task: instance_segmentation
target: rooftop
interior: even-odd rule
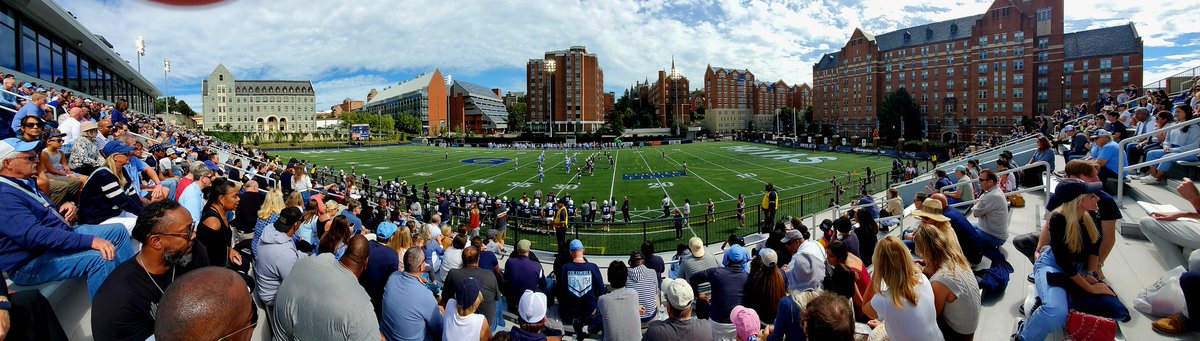
[[[1109,55],[1133,54],[1142,52],[1142,41],[1135,28],[1133,23],[1069,33],[1064,34],[1064,59],[1070,60]]]

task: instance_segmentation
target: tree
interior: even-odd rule
[[[169,102],[170,105],[170,110],[173,112],[177,112],[189,117],[195,116],[197,113],[193,110],[190,107],[185,101],[179,100],[172,96],[171,97],[159,98],[155,99],[154,104],[154,109],[156,113],[164,113],[167,109],[166,107]]]
[[[613,110],[608,113],[607,118],[607,122],[609,129],[611,133],[620,136],[624,129],[624,124],[622,116],[622,113],[615,110]]]
[[[529,131],[528,120],[528,105],[523,98],[521,101],[507,108],[508,114],[508,132],[523,133]]]
[[[779,132],[785,134],[790,134],[793,130],[793,124],[799,122],[795,122],[800,118],[795,117],[798,113],[796,109],[791,107],[784,107],[780,108],[780,112],[778,116]]]
[[[691,112],[691,122],[703,122],[705,119],[706,108],[702,105],[701,105]],[[697,91],[702,91],[701,89]]]
[[[395,129],[403,133],[420,134],[422,127],[422,121],[414,115],[412,115],[405,113],[401,113],[395,116]]]
[[[908,140],[917,140],[924,137],[924,125],[919,111],[914,101],[905,88],[901,88],[888,94],[880,104],[877,113],[877,119],[879,123],[880,137],[888,143],[895,143],[901,136]],[[901,134],[903,129],[903,136]]]

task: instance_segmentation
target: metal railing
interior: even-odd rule
[[[1120,203],[1124,193],[1124,180],[1126,172],[1149,166],[1156,165],[1165,162],[1170,162],[1194,155],[1200,155],[1200,149],[1193,150],[1180,153],[1174,153],[1170,156],[1166,156],[1156,160],[1143,162],[1135,165],[1125,166],[1126,158],[1125,146],[1130,143],[1154,136],[1191,126],[1200,129],[1200,118],[1196,118],[1191,120],[1175,124],[1146,133],[1123,139],[1118,145],[1119,149],[1118,153],[1117,190],[1117,202]]]

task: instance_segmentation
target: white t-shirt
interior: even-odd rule
[[[879,294],[870,300],[871,307],[878,313],[878,320],[882,321],[889,338],[896,341],[904,341],[941,340],[945,338],[938,327],[934,296],[929,279],[922,274],[916,290],[918,301],[915,306],[906,300],[901,300],[903,307],[898,309],[892,304],[891,293],[885,284]]]
[[[79,138],[81,131],[80,133],[81,122],[69,116],[67,116],[59,121],[59,131],[65,134],[63,141],[63,145],[72,145]]]
[[[456,300],[452,298],[447,301],[446,308],[446,317],[443,326],[443,331],[442,340],[478,340],[486,318],[477,312],[464,317],[460,316],[457,312],[456,305]]]

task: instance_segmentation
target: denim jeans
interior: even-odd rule
[[[115,247],[115,256],[113,260],[104,260],[99,251],[93,250],[70,252],[49,251],[35,258],[23,267],[9,274],[14,283],[23,286],[28,286],[86,276],[89,290],[89,297],[93,298],[101,285],[116,266],[132,258],[135,253],[130,244],[130,235],[122,224],[109,224],[107,225],[82,225],[75,228],[73,232],[90,235],[110,241]]]
[[[1127,322],[1130,318],[1129,312],[1119,298],[1113,296],[1088,294],[1077,290],[1070,292],[1063,288],[1051,285],[1047,280],[1047,274],[1062,272],[1056,265],[1052,249],[1047,247],[1042,252],[1034,268],[1035,288],[1042,305],[1034,311],[1019,334],[1022,340],[1044,340],[1047,334],[1065,327],[1071,309],[1090,314],[1111,318],[1119,322]]]
[[[1146,153],[1146,161],[1152,161],[1175,154],[1175,152],[1169,153],[1164,152],[1161,148],[1156,150],[1152,150]],[[1174,167],[1174,162],[1164,162],[1154,166],[1159,170],[1163,172],[1168,172],[1173,165]],[[1179,159],[1178,161],[1196,161],[1198,160],[1197,156],[1193,155]]]
[[[164,187],[169,190],[169,198],[175,198],[178,185],[179,184],[178,179],[166,179],[159,183],[159,185]]]

